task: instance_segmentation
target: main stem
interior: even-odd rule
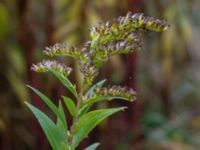
[[[75,115],[73,119],[72,125],[70,129],[70,135],[68,141],[70,145],[72,144],[72,140],[74,135],[76,125],[78,120],[78,116],[79,112],[82,99],[85,89],[86,85],[85,87],[84,84],[81,86],[80,93],[77,97],[77,102]]]

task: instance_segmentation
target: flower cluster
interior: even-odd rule
[[[94,78],[98,75],[98,71],[97,68],[95,68],[92,64],[91,66],[91,62],[89,59],[88,62],[84,63],[79,62],[81,63],[79,63],[80,67],[80,71],[83,73],[84,77],[84,83],[89,84],[89,85],[93,82]]]
[[[72,69],[73,68],[68,67],[64,64],[58,62],[54,60],[53,61],[51,60],[45,60],[37,64],[33,64],[31,68],[33,71],[40,72],[47,72],[51,70],[54,70],[59,72],[66,76],[67,76],[71,73]]]
[[[79,58],[78,63],[80,67],[80,70],[84,76],[84,82],[89,85],[92,84],[92,83],[94,79],[98,74],[98,70],[92,63],[92,55],[93,51],[90,48],[91,42],[89,41],[87,42],[86,42],[81,50],[82,55],[83,55],[82,59],[80,59]]]
[[[91,43],[90,49],[93,51],[92,59],[93,60],[93,65],[97,67],[101,67],[102,64],[110,58],[108,57],[118,54],[125,54],[133,52],[141,48],[141,44],[142,42],[141,37],[143,32],[148,31],[155,31],[159,32],[164,31],[168,28],[169,25],[163,20],[155,19],[151,17],[147,17],[140,13],[132,14],[130,11],[126,16],[122,17],[121,16],[109,22],[104,23],[100,23],[91,27],[90,29]]]
[[[114,19],[105,23],[100,23],[91,27],[90,32],[91,40],[86,42],[81,50],[76,50],[78,49],[74,47],[66,44],[56,44],[50,47],[45,47],[44,54],[51,57],[60,56],[68,56],[74,58],[78,63],[80,70],[84,77],[84,83],[88,85],[92,84],[94,79],[98,74],[99,69],[111,56],[119,54],[125,54],[130,53],[136,51],[140,49],[142,44],[142,34],[146,31],[156,31],[158,32],[165,31],[169,26],[166,21],[144,16],[142,13],[133,14],[129,11],[126,16],[121,16],[116,19]],[[35,71],[42,70],[35,67]],[[42,68],[43,64],[42,62],[40,68]],[[61,68],[59,65],[57,68]]]
[[[78,49],[73,46],[65,44],[61,44],[57,43],[55,45],[48,47],[46,47],[44,51],[42,52],[46,55],[50,57],[65,56],[67,56],[75,58],[79,58],[81,54],[79,54],[81,53],[77,50]]]
[[[113,19],[112,21],[104,23],[100,23],[91,27],[90,30],[90,35],[93,41],[98,40],[98,38],[101,38],[103,43],[111,40],[107,38],[111,38],[114,40],[120,40],[122,37],[122,40],[128,35],[138,30],[149,30],[159,32],[165,31],[169,26],[165,20],[156,19],[152,17],[145,16],[141,13],[132,14],[132,12],[128,12],[126,16],[121,16],[116,19]],[[102,39],[102,37],[103,36],[106,38]]]
[[[113,85],[115,86],[104,88],[96,88],[95,90],[95,94],[99,96],[111,96],[122,97],[127,99],[131,101],[135,100],[136,98],[136,92],[134,90],[130,89],[129,90],[125,87],[117,86]]]

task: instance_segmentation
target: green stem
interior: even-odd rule
[[[77,100],[76,110],[75,115],[73,119],[72,125],[70,129],[70,135],[68,141],[71,146],[73,138],[75,130],[75,129],[78,119],[79,112],[81,104],[82,99],[85,89],[85,87],[88,87],[83,84],[83,86],[81,86],[80,94],[78,95]]]

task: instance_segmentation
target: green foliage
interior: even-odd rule
[[[88,96],[89,97],[94,95],[94,90],[97,88],[101,88],[104,84],[106,82],[105,78],[104,80],[102,80],[97,83],[90,88],[86,94],[86,96]]]
[[[76,107],[73,101],[74,100],[72,100],[68,97],[63,96],[63,98],[64,102],[70,113],[74,118],[76,111]]]
[[[65,77],[62,73],[58,72],[54,71],[56,70],[51,70],[51,71],[63,85],[76,97],[78,96],[76,89],[76,87],[71,83],[69,79]]]
[[[99,145],[99,143],[95,143],[89,146],[85,149],[83,150],[95,150]]]
[[[84,137],[86,137],[93,128],[101,122],[101,121],[114,113],[118,112],[119,111],[124,110],[124,107],[120,107],[122,108],[117,108],[103,109],[92,111],[84,115],[77,123],[77,125],[75,129],[74,134],[72,145],[76,147]]]
[[[31,89],[44,101],[49,107],[56,115],[57,117],[58,115],[58,117],[62,122],[65,128],[66,131],[67,128],[67,124],[66,123],[65,116],[64,118],[61,110],[61,108],[59,111],[59,107],[58,109],[49,98],[40,92],[36,89],[30,86],[27,86]]]
[[[31,110],[34,114],[38,120],[42,128],[45,133],[45,134],[47,137],[47,138],[53,149],[54,150],[60,150],[61,148],[61,143],[66,143],[67,136],[63,136],[63,131],[55,125],[51,119],[41,111],[35,107],[30,104],[26,103],[27,105]]]
[[[129,12],[125,17],[119,17],[118,19],[105,23],[107,24],[102,23],[92,27],[90,31],[91,41],[86,42],[82,49],[79,50],[72,46],[60,44],[55,44],[54,46],[48,47],[44,50],[44,54],[50,57],[54,57],[65,56],[74,58],[79,66],[80,70],[84,77],[84,81],[80,91],[77,91],[76,86],[72,84],[68,77],[72,70],[71,68],[55,60],[46,60],[32,66],[32,70],[39,72],[49,72],[55,76],[74,96],[75,100],[65,96],[62,97],[67,108],[73,119],[72,125],[68,128],[62,103],[60,101],[58,107],[46,96],[31,86],[27,86],[31,89],[43,100],[54,113],[56,117],[56,124],[45,114],[30,104],[26,103],[38,120],[48,139],[53,149],[54,150],[74,150],[79,144],[98,124],[111,115],[125,109],[125,107],[101,109],[90,111],[90,109],[96,102],[108,101],[116,99],[126,100],[132,102],[136,96],[136,92],[131,89],[128,89],[124,87],[116,86],[103,87],[106,80],[100,81],[92,86],[95,78],[98,74],[99,69],[103,64],[106,61],[112,56],[118,54],[125,54],[133,52],[141,47],[141,34],[147,30],[158,31],[162,31],[166,30],[168,26],[166,22],[161,20],[143,16],[143,14],[133,14]],[[99,144],[95,143],[84,150],[95,150]]]

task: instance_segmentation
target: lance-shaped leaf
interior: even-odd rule
[[[66,131],[67,129],[67,125],[65,117],[65,115],[63,115],[61,111],[55,106],[57,105],[53,105],[55,104],[45,95],[36,89],[28,85],[26,86],[28,87],[38,95],[48,106],[55,114],[57,117],[58,118],[60,119],[60,122],[61,120],[64,127],[66,133],[68,131]]]
[[[69,140],[68,139],[68,137],[67,132],[68,132],[66,128],[63,124],[61,119],[59,118],[61,117],[57,117],[56,126],[57,129],[59,130],[61,138],[66,140],[65,141]],[[63,107],[61,101],[59,101],[59,105],[58,109],[63,119],[64,117],[65,119],[65,115]]]
[[[81,140],[87,136],[91,131],[93,129],[103,120],[113,114],[117,112],[125,109],[125,107],[121,107],[119,108],[102,109],[98,110],[92,111],[86,114],[78,120],[77,125],[76,125],[74,134],[72,144],[75,147],[77,147]]]
[[[76,149],[72,148],[68,145],[64,143],[61,143],[61,150],[74,150]]]
[[[68,78],[61,73],[51,69],[50,71],[52,72],[63,85],[76,97],[78,97],[78,96],[75,86],[70,82]]]
[[[61,148],[61,143],[66,143],[66,139],[63,139],[61,135],[61,132],[57,129],[55,124],[53,122],[48,116],[38,109],[32,105],[28,103],[25,103],[34,114],[35,115],[43,130],[44,131],[47,138],[49,142],[53,149],[54,150],[60,150]]]
[[[63,98],[64,102],[70,113],[73,117],[75,116],[76,108],[75,104],[74,104],[73,100],[68,97],[63,96]]]
[[[85,150],[96,150],[96,148],[101,144],[99,143],[95,143],[91,145],[84,149]]]
[[[95,96],[90,99],[84,102],[81,106],[81,108],[79,112],[79,118],[81,117],[90,110],[90,109],[95,103],[105,101],[112,101],[110,100],[118,99],[122,100],[131,101],[125,97],[113,96]]]
[[[94,92],[95,88],[101,88],[104,84],[106,81],[106,79],[105,79],[103,80],[102,80],[97,83],[90,88],[86,94],[86,96],[88,96],[89,97],[94,95]]]

